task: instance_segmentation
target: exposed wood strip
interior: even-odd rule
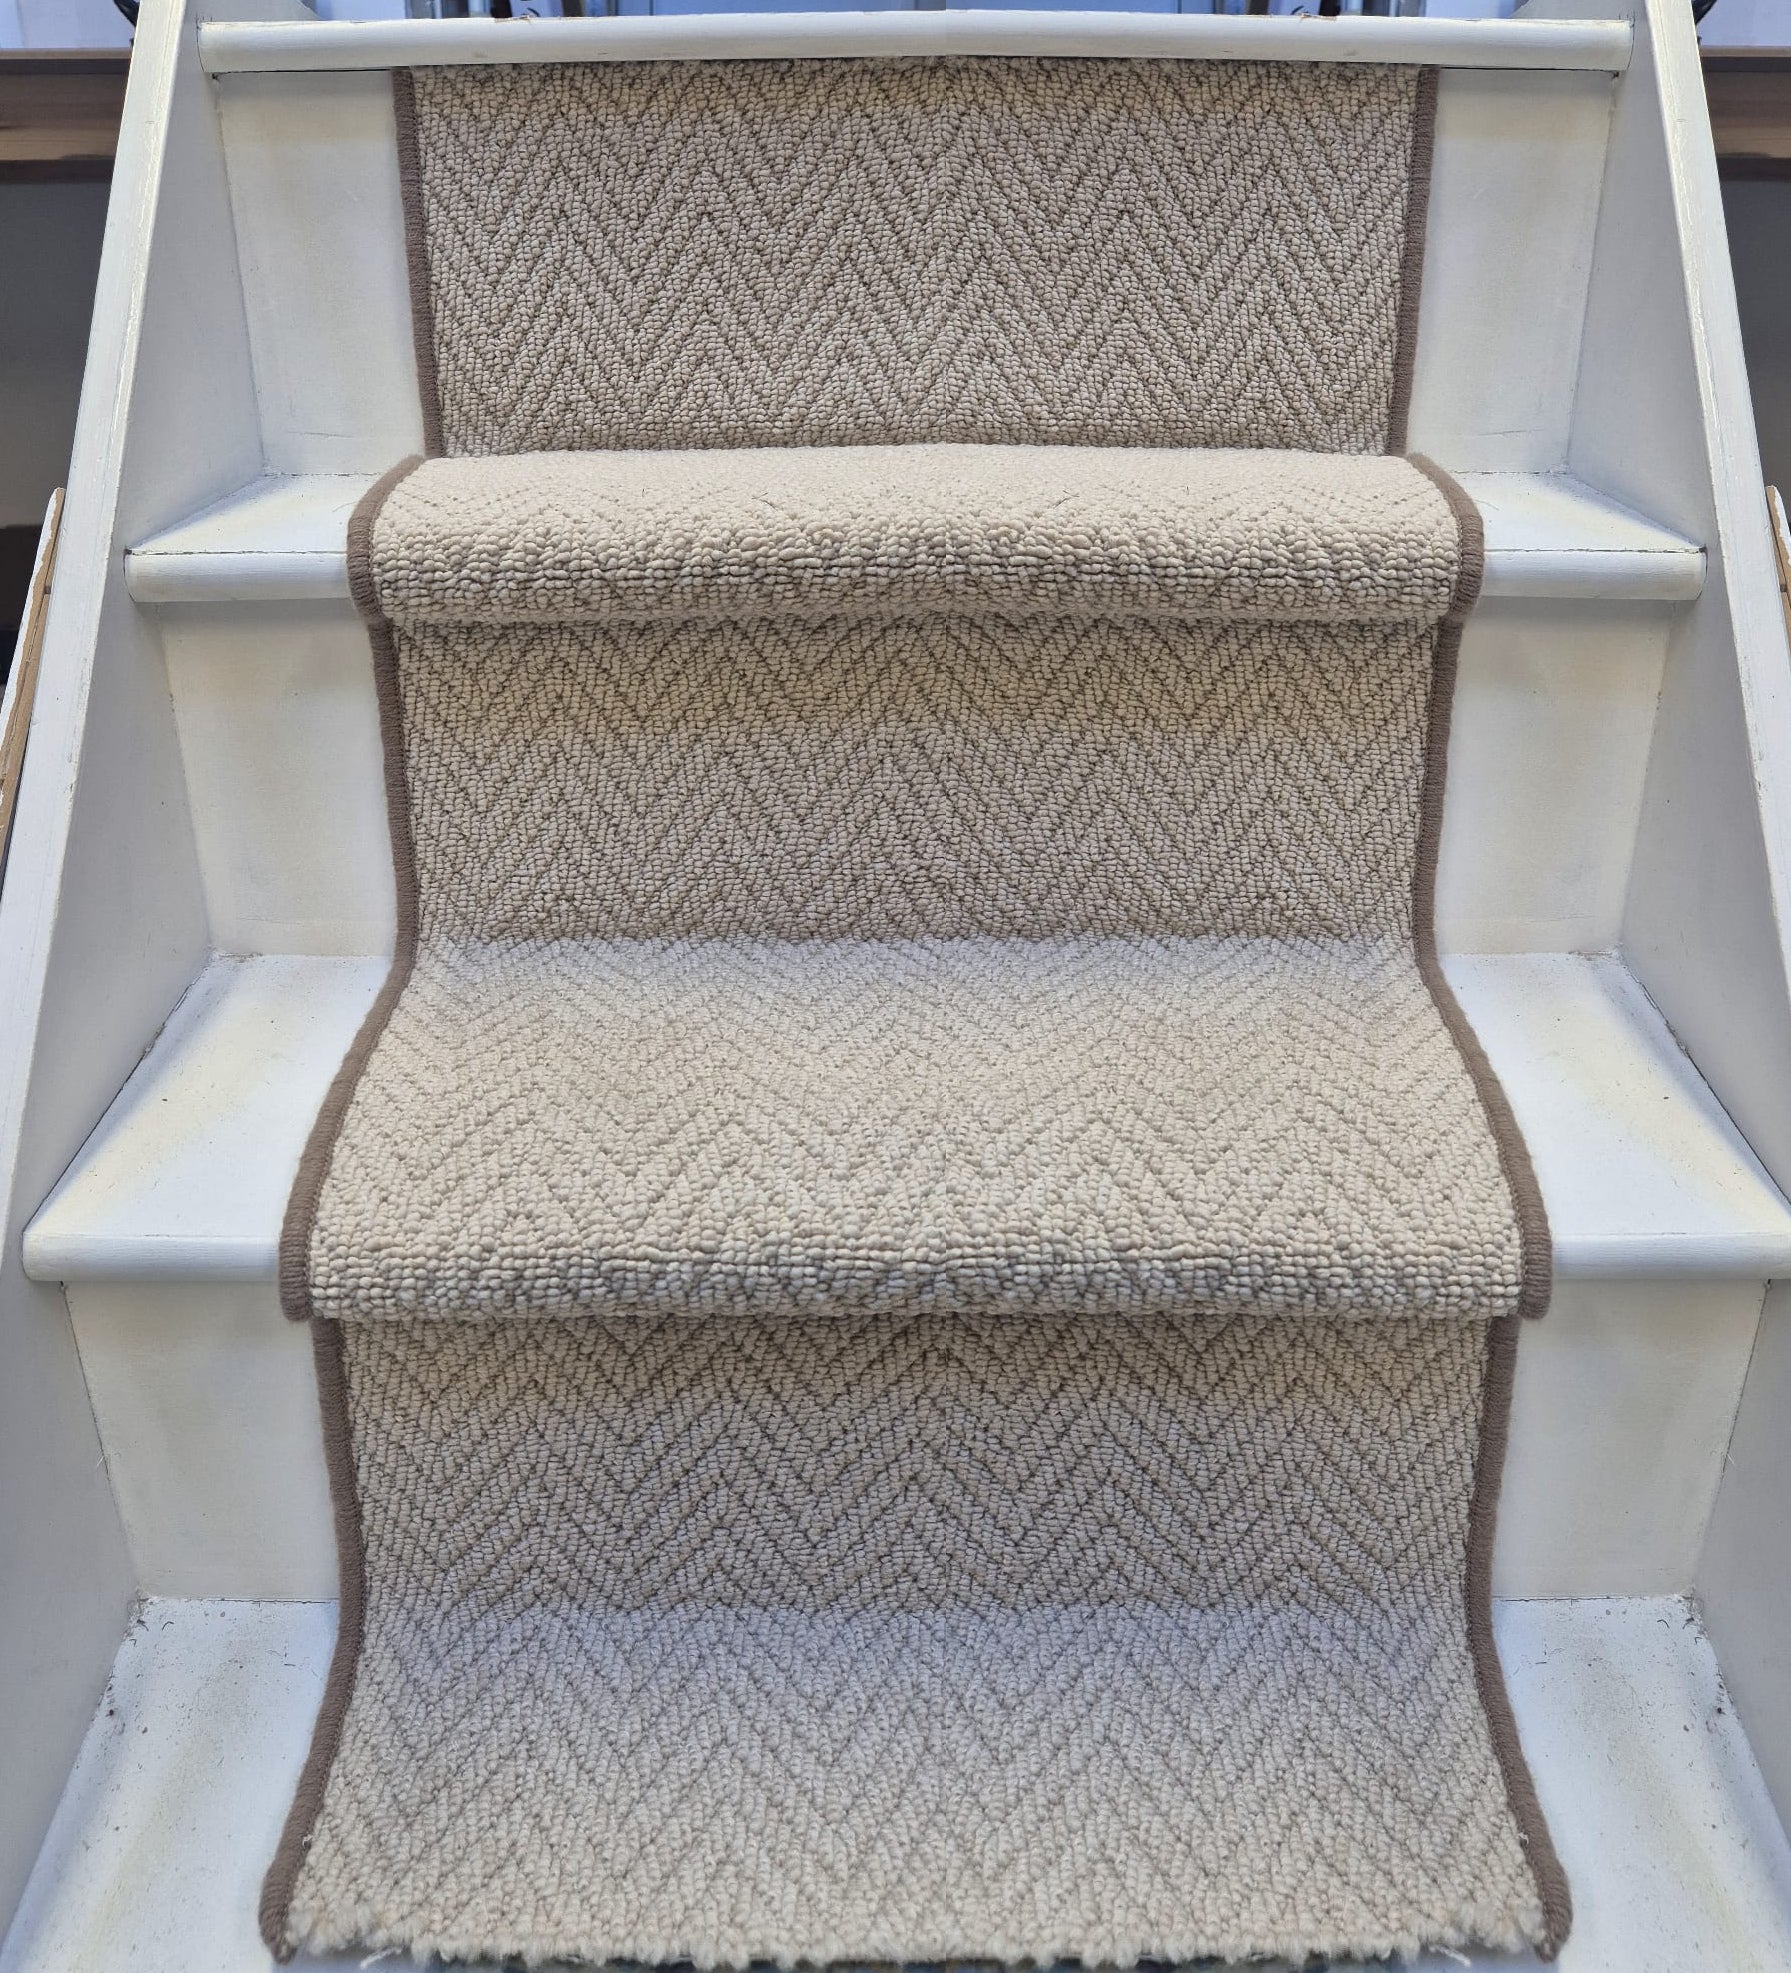
[[[128,73],[129,55],[121,51],[0,51],[0,182],[106,180],[111,174]]]
[[[1791,527],[1780,491],[1777,487],[1767,486],[1766,493],[1774,540],[1781,602],[1786,619],[1787,629],[1791,632]]]
[[[18,643],[4,697],[0,699],[0,866],[3,870],[19,790],[46,625],[51,584],[65,492],[58,488],[52,495],[45,518]]]
[[[1703,66],[1720,174],[1733,178],[1791,178],[1791,47],[1779,50],[1704,50]]]

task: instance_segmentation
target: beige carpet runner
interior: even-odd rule
[[[395,971],[319,1118],[287,1216],[282,1294],[315,1331],[343,1557],[342,1633],[317,1736],[262,1910],[273,1948],[658,1963],[1162,1961],[1559,1946],[1569,1902],[1515,1738],[1488,1623],[1491,1544],[1517,1322],[1548,1299],[1548,1229],[1510,1112],[1439,974],[1430,923],[1455,646],[1480,573],[1478,517],[1445,474],[1403,457],[1433,85],[1410,69],[968,59],[423,70],[396,85],[429,458],[388,473],[356,514],[349,551],[380,690],[401,923]]]

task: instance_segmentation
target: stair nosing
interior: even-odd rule
[[[1634,33],[1628,20],[1545,21],[1403,18],[1193,15],[1062,10],[992,10],[955,6],[939,9],[533,20],[520,32],[504,21],[434,20],[359,22],[207,22],[198,29],[199,60],[207,74],[362,70],[417,66],[696,59],[818,58],[945,54],[1399,63],[1506,70],[1587,70],[1615,75],[1628,68]]]
[[[1464,487],[1488,508],[1484,598],[1672,603],[1694,601],[1704,588],[1705,550],[1563,474],[1462,473]],[[126,553],[126,584],[134,600],[145,606],[349,600],[345,541],[321,548],[269,546],[203,545],[205,529],[233,532],[260,501],[314,499],[318,512],[304,524],[315,529],[338,519],[345,537],[347,514],[374,475],[266,475],[199,513],[150,537]],[[1632,544],[1606,541],[1582,548],[1500,540],[1501,494],[1558,494],[1596,518],[1604,530],[1630,528],[1636,537]]]

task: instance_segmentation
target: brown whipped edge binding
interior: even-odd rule
[[[1400,274],[1400,291],[1394,326],[1394,358],[1386,451],[1391,454],[1404,454],[1414,371],[1435,142],[1436,109],[1439,80],[1436,68],[1423,67],[1416,76],[1405,216],[1405,235]]]
[[[1465,1612],[1477,1690],[1512,1816],[1522,1842],[1542,1911],[1543,1933],[1537,1949],[1546,1960],[1555,1958],[1572,1924],[1572,1902],[1568,1881],[1537,1797],[1511,1706],[1492,1626],[1492,1563],[1521,1317],[1542,1315],[1552,1287],[1552,1246],[1546,1212],[1529,1153],[1501,1085],[1443,973],[1435,940],[1434,908],[1452,713],[1463,624],[1481,586],[1484,569],[1483,527],[1477,508],[1455,481],[1426,457],[1413,456],[1411,462],[1439,488],[1456,518],[1461,545],[1461,569],[1451,609],[1437,633],[1413,895],[1413,937],[1419,969],[1473,1081],[1499,1151],[1521,1236],[1521,1290],[1515,1314],[1489,1320],[1478,1449],[1469,1518],[1464,1587]]]
[[[1470,1512],[1465,1581],[1466,1615],[1477,1690],[1505,1788],[1508,1807],[1520,1837],[1542,1911],[1542,1936],[1536,1943],[1540,1958],[1553,1962],[1572,1927],[1573,1907],[1569,1883],[1535,1790],[1507,1690],[1492,1624],[1492,1572],[1501,1479],[1505,1460],[1520,1324],[1510,1317],[1490,1320],[1483,1383],[1480,1440]]]
[[[380,608],[371,568],[371,532],[378,513],[395,487],[423,462],[413,456],[387,472],[363,496],[348,526],[350,590],[367,624],[376,687],[396,898],[394,963],[333,1080],[302,1156],[281,1231],[278,1272],[282,1310],[292,1321],[310,1321],[338,1557],[339,1611],[336,1641],[309,1751],[259,1902],[260,1935],[277,1960],[289,1961],[297,1947],[289,1932],[291,1900],[322,1803],[354,1691],[364,1635],[365,1565],[361,1512],[354,1463],[344,1342],[340,1322],[315,1315],[309,1288],[309,1256],[316,1211],[340,1129],[363,1071],[412,974],[418,939],[418,886],[404,763],[401,690],[392,628]]]
[[[354,1688],[364,1638],[365,1596],[363,1537],[350,1431],[344,1344],[339,1323],[319,1319],[310,1324],[339,1561],[339,1607],[337,1635],[328,1676],[308,1754],[275,1853],[262,1885],[258,1914],[260,1934],[276,1961],[292,1959],[297,1948],[289,1933],[290,1909],[296,1883],[324,1797]]]
[[[439,369],[437,362],[431,278],[423,203],[422,174],[414,75],[401,67],[391,72],[398,167],[415,358],[426,457],[440,457],[444,451]]]
[[[1481,586],[1484,569],[1483,528],[1479,512],[1465,491],[1431,460],[1414,454],[1409,462],[1428,477],[1448,502],[1457,524],[1461,546],[1460,574],[1451,608],[1437,632],[1413,889],[1413,936],[1420,970],[1470,1073],[1495,1138],[1519,1226],[1522,1251],[1517,1316],[1539,1317],[1548,1307],[1552,1284],[1552,1246],[1545,1206],[1526,1145],[1500,1083],[1442,971],[1435,936],[1435,894],[1445,798],[1448,749],[1462,627]]]

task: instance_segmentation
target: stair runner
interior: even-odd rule
[[[666,1963],[1134,1961],[1560,1945],[1568,1898],[1517,1744],[1488,1624],[1491,1540],[1518,1322],[1548,1298],[1548,1229],[1511,1114],[1437,968],[1431,914],[1455,648],[1481,566],[1472,504],[1404,445],[1435,78],[1380,67],[975,59],[434,69],[395,79],[429,458],[388,473],[354,517],[349,553],[380,692],[401,918],[395,969],[321,1114],[287,1215],[282,1296],[314,1329],[343,1560],[342,1632],[314,1746],[262,1906],[272,1947]]]

